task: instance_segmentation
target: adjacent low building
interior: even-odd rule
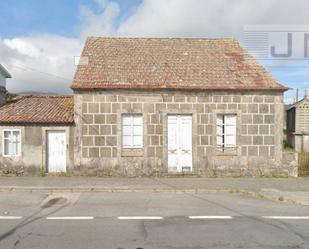
[[[309,152],[309,101],[307,95],[302,99],[289,106],[286,111],[287,125],[287,139],[288,145],[294,148],[296,152]]]
[[[6,101],[6,92],[7,94],[6,87],[6,79],[11,78],[11,76],[10,74],[3,65],[0,64],[0,106],[4,105]]]
[[[10,102],[0,108],[0,170],[1,174],[21,174],[36,175],[40,172],[56,173],[70,171],[73,169],[73,148],[74,130],[73,107],[73,100],[72,96],[29,95],[24,95],[17,97]]]

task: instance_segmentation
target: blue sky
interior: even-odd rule
[[[79,3],[84,1],[64,0],[60,8],[59,1],[48,0],[44,1],[36,0],[13,0],[9,1],[0,1],[0,16],[2,17],[0,20],[0,36],[3,37],[12,38],[16,36],[21,36],[33,32],[51,32],[70,36],[74,35],[74,30],[72,29],[78,20],[78,14]]]
[[[86,0],[2,0],[0,3],[0,37],[12,38],[18,36],[22,36],[26,34],[34,32],[53,33],[66,36],[77,36],[76,27],[80,21],[79,10],[81,5],[87,6],[96,13],[98,8],[96,1]],[[141,0],[114,0],[119,4],[121,12],[117,20],[117,23],[131,14],[134,10],[141,2]]]
[[[309,25],[309,0],[261,0],[257,1],[239,0],[101,0],[0,0],[0,62],[8,68],[14,78],[8,81],[8,89],[15,92],[34,91],[70,93],[70,87],[75,68],[74,57],[79,55],[86,37],[90,35],[113,36],[130,36],[181,37],[234,37],[242,42],[244,26],[250,24],[268,25],[272,24],[283,25]],[[283,65],[277,62],[262,61],[265,67],[273,74],[276,79],[291,88],[300,88],[301,92],[309,87],[308,60],[299,60],[297,61],[287,61]],[[286,102],[292,102],[294,91],[289,91],[286,95]]]

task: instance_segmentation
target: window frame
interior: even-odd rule
[[[5,157],[20,157],[22,154],[22,134],[21,129],[13,128],[15,129],[3,129],[2,132],[2,156]],[[19,153],[17,154],[5,154],[5,132],[9,132],[13,133],[15,131],[19,132],[19,138],[20,136],[19,143]],[[10,144],[10,141],[9,142]]]
[[[136,113],[132,114],[128,113],[125,113],[121,115],[121,149],[124,150],[140,150],[144,148],[144,140],[143,142],[144,134],[144,125],[143,114]],[[125,146],[124,143],[124,136],[125,138],[124,131],[124,127],[127,126],[131,127],[131,132],[130,137],[131,143],[129,146]],[[139,146],[134,146],[134,136],[140,136],[141,138],[141,145]],[[140,126],[141,128],[141,135],[134,135],[134,126]],[[130,125],[124,125],[124,121],[123,123],[125,117],[129,117],[132,119]],[[134,125],[134,117],[139,117],[141,120],[141,125]]]
[[[237,151],[237,129],[238,115],[235,113],[216,113],[215,123],[216,127],[215,131],[216,137],[215,135],[216,141],[215,139],[216,148],[218,151],[222,153],[235,152]],[[225,147],[226,143],[225,140],[226,136],[233,136],[235,140],[235,144],[236,145],[232,146]],[[232,125],[228,125],[224,122],[226,116],[231,116],[235,118],[235,123]],[[225,127],[227,126],[236,128],[235,129],[235,134],[225,133]],[[222,132],[220,135],[218,132],[218,128],[220,125],[218,124],[218,120],[219,116],[222,116]],[[222,143],[221,146],[218,142],[218,136],[221,136],[222,138]]]

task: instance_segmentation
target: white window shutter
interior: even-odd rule
[[[217,147],[222,149],[227,148],[232,148],[236,147],[236,129],[237,115],[227,114],[225,115],[217,115],[217,122],[216,120],[217,126]]]
[[[217,126],[218,126],[222,127],[223,123],[223,117],[225,116],[221,115],[217,115]]]
[[[142,133],[142,126],[140,125],[134,125],[133,130],[133,134],[136,135],[140,135],[141,137]]]
[[[142,116],[140,115],[138,116],[133,116],[133,123],[134,125],[138,125],[141,126],[142,124]]]
[[[141,148],[143,143],[142,142],[142,136],[133,136],[133,147],[136,148]]]
[[[3,134],[3,143],[4,145],[3,152],[5,156],[17,156],[21,154],[21,134],[20,130],[5,130]]]
[[[217,147],[222,147],[223,145],[223,135],[224,137],[223,130],[223,115],[217,115],[217,121],[216,119],[217,127]]]
[[[226,143],[226,147],[236,147],[236,115],[227,115],[225,121],[226,119],[226,126],[225,131],[226,129],[226,140],[225,138]]]
[[[223,145],[223,136],[221,135],[217,135],[217,145],[218,147],[222,147]]]
[[[126,115],[122,117],[122,125],[126,126],[125,125],[131,126],[132,124],[132,116],[131,116]]]
[[[124,148],[128,148],[132,147],[132,137],[130,136],[123,136],[122,143],[123,141],[123,146]]]
[[[142,115],[124,115],[122,118],[122,144],[123,148],[142,148],[143,144],[143,124]]]
[[[8,139],[4,139],[4,155],[9,155],[10,153],[10,144]]]
[[[123,126],[123,136],[131,136],[132,132],[132,126],[124,125]]]
[[[234,135],[226,135],[225,138],[225,147],[230,148],[235,147],[236,145],[236,136]]]
[[[235,137],[236,133],[236,126],[232,125],[225,125],[225,135],[234,135]]]
[[[236,115],[225,115],[225,124],[228,125],[235,125],[236,127]]]

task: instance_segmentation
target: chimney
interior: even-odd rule
[[[6,95],[7,91],[6,88],[6,79],[11,77],[10,73],[0,64],[0,106],[2,106],[6,104]]]
[[[305,89],[304,98],[305,99],[309,98],[308,97],[307,93],[307,89]]]

